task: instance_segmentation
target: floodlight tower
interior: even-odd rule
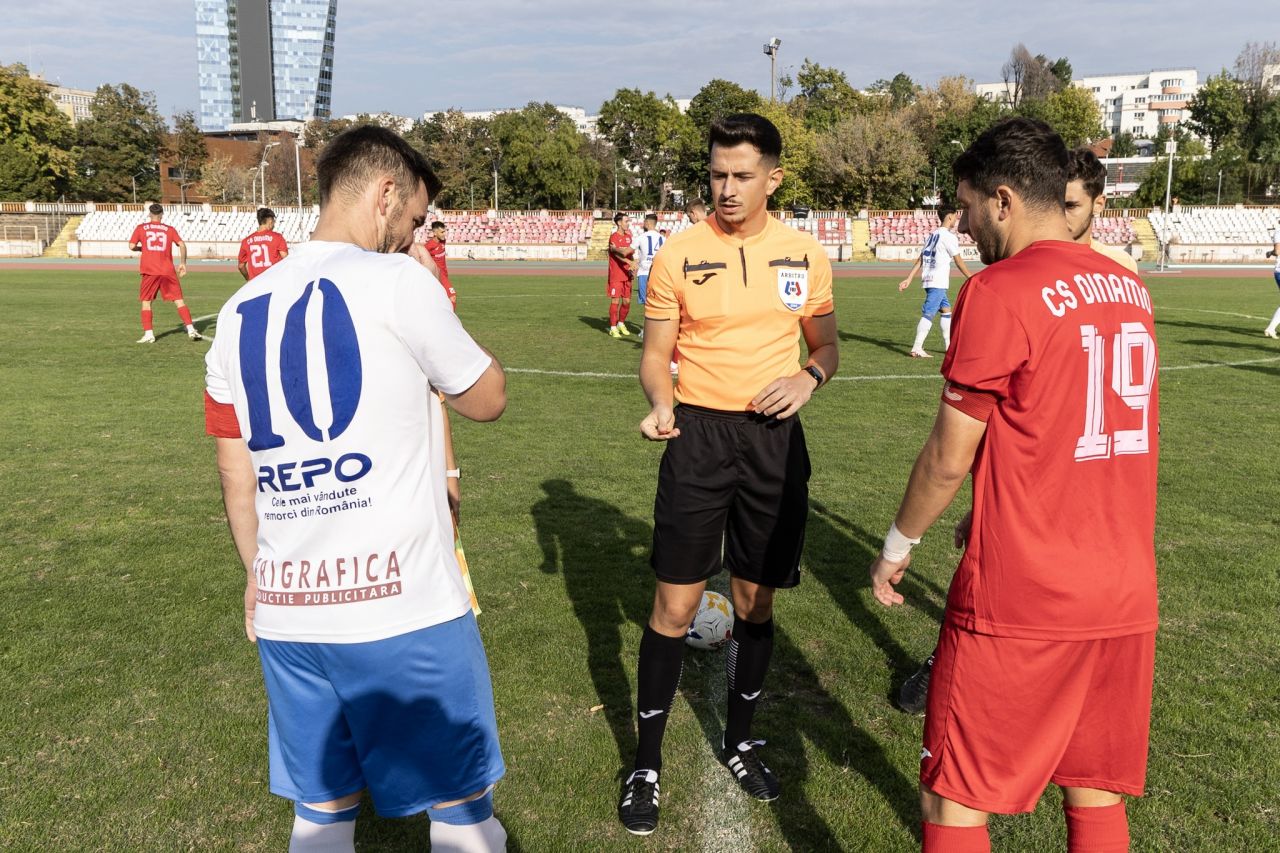
[[[764,54],[770,57],[771,63],[770,82],[771,102],[776,102],[776,55],[781,43],[780,38],[774,37],[767,43],[763,47]]]

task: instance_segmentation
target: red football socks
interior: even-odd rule
[[[141,310],[141,324],[144,332],[151,332],[153,328],[153,310]]]
[[[619,321],[625,321],[629,312],[630,302],[621,302],[619,309]]]
[[[946,826],[923,822],[923,853],[990,853],[991,849],[987,826]]]
[[[611,303],[609,310],[609,324],[610,328],[616,326],[619,321],[619,305],[616,303]]]
[[[192,317],[189,309],[185,304],[177,309],[181,320],[184,324],[188,326],[192,325]]]
[[[1130,840],[1124,801],[1111,806],[1097,807],[1078,807],[1064,806],[1067,827],[1068,853],[1128,853]]]

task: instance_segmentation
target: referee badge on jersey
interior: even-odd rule
[[[809,264],[807,258],[800,260],[793,260],[789,258],[770,261],[769,266],[777,269],[777,286],[781,301],[790,311],[797,311],[806,303],[809,292],[808,271]]]

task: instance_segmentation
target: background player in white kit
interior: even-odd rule
[[[290,853],[336,853],[354,850],[354,823],[364,789],[381,815],[396,817],[429,812],[433,850],[492,851],[505,849],[505,831],[493,815],[492,786],[504,775],[487,663],[454,552],[444,474],[444,422],[436,390],[465,418],[493,421],[505,408],[505,377],[499,364],[464,331],[438,281],[405,253],[439,183],[422,156],[391,131],[367,125],[341,134],[328,145],[316,163],[322,210],[314,237],[233,295],[219,314],[218,336],[207,357],[206,422],[214,436],[229,525],[246,572],[245,631],[258,645],[267,691],[271,791],[296,803]]]
[[[954,229],[959,217],[955,209],[942,207],[937,210],[941,225],[931,234],[907,277],[899,283],[899,292],[908,290],[917,271],[921,270],[925,297],[915,339],[910,353],[911,357],[926,358],[932,357],[924,348],[924,342],[932,326],[933,318],[941,311],[940,325],[946,350],[950,344],[951,305],[948,295],[952,260],[967,279],[971,275],[960,256],[960,244]]]
[[[1267,253],[1267,257],[1274,257],[1276,262],[1274,270],[1274,276],[1277,286],[1280,287],[1280,223],[1272,236],[1273,248]],[[1269,338],[1277,338],[1277,329],[1280,325],[1280,308],[1277,309],[1264,333]]]
[[[643,231],[633,245],[637,267],[637,277],[638,301],[643,306],[646,302],[648,278],[655,255],[665,242],[665,237],[656,230],[657,222],[657,215],[648,213],[643,219]],[[643,328],[640,333],[640,338],[643,339]]]

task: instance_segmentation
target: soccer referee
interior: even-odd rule
[[[645,836],[657,828],[662,737],[681,675],[685,635],[699,606],[707,580],[728,566],[736,619],[727,659],[729,697],[722,760],[748,794],[764,802],[778,798],[778,781],[758,756],[750,726],[772,653],[774,590],[797,586],[807,513],[809,458],[797,413],[838,368],[838,351],[829,259],[813,237],[790,228],[768,214],[767,203],[782,181],[780,132],[759,114],[737,114],[716,121],[710,128],[710,180],[716,209],[710,218],[669,239],[654,259],[648,288],[640,379],[652,408],[639,427],[648,440],[668,442],[658,476],[651,564],[658,579],[654,606],[640,645],[638,675],[638,745],[634,768],[623,787],[618,816],[628,831]],[[682,362],[674,391],[668,366],[677,345]],[[799,340],[803,334],[810,357],[800,364]]]

